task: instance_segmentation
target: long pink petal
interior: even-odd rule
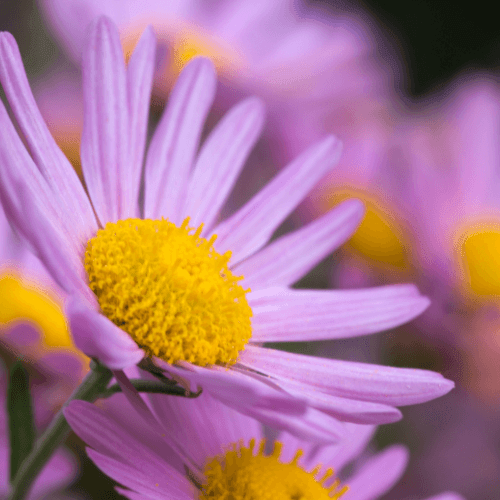
[[[364,213],[364,205],[360,200],[352,199],[344,202],[323,216],[300,229],[284,236],[273,242],[246,260],[234,267],[235,274],[245,276],[245,285],[251,288],[262,288],[275,285],[287,286],[292,284],[302,277],[327,255],[335,250],[351,237],[356,228],[361,221]]]
[[[243,415],[212,397],[208,391],[204,391],[201,395],[193,399],[178,397],[166,397],[162,395],[151,395],[150,401],[156,414],[166,429],[176,429],[172,436],[176,442],[198,466],[202,471],[208,457],[212,457],[220,454],[242,439],[247,444],[253,438],[259,440],[262,436],[261,425],[255,420]]]
[[[261,132],[264,120],[264,106],[258,98],[249,98],[232,108],[212,132],[203,145],[190,180],[183,213],[191,218],[191,222],[196,228],[200,223],[205,223],[204,232],[209,232],[249,153]]]
[[[199,388],[210,393],[215,398],[237,410],[246,414],[245,409],[251,406],[271,410],[279,411],[285,414],[300,415],[305,411],[305,404],[303,399],[293,397],[280,390],[276,385],[260,376],[252,376],[245,373],[241,373],[236,369],[223,368],[218,366],[204,367],[184,363],[184,367],[169,365],[159,360],[158,361],[164,368],[175,376],[185,379],[194,385],[191,389],[195,391]]]
[[[82,66],[84,109],[84,123],[82,135],[81,152],[82,168],[89,193],[96,212],[102,225],[109,221],[115,221],[135,215],[137,200],[131,200],[131,193],[127,190],[121,190],[122,172],[130,172],[129,161],[130,135],[129,112],[127,97],[126,74],[124,58],[117,29],[109,19],[102,17],[92,23],[89,35],[89,42],[84,52]]]
[[[186,195],[188,181],[206,116],[215,97],[216,76],[213,64],[207,59],[198,57],[193,59],[182,71],[170,96],[168,106],[153,137],[147,155],[145,171],[145,217],[155,219],[165,217],[175,223],[180,223],[182,206]]]
[[[150,99],[153,77],[155,58],[156,40],[153,29],[150,25],[142,35],[130,59],[127,70],[127,83],[130,123],[130,159],[128,163],[129,171],[123,170],[122,175],[122,185],[127,192],[122,195],[128,199],[132,207],[138,208],[138,199],[148,125]]]
[[[282,411],[249,406],[241,411],[248,415],[258,420],[264,424],[274,429],[285,431],[302,440],[318,443],[332,443],[340,441],[343,437],[345,432],[344,424],[332,417],[312,407],[308,407],[303,415],[285,415]]]
[[[320,180],[327,173],[337,164],[342,149],[341,144],[335,137],[331,136],[311,147],[290,164],[245,205],[233,215],[220,224],[214,229],[214,233],[218,235],[216,246],[219,251],[231,250],[233,254],[232,261],[234,265],[251,255],[267,242],[276,228],[303,199],[307,194]]]
[[[240,363],[284,382],[291,380],[311,387],[311,390],[318,390],[335,396],[390,405],[399,406],[422,403],[439,397],[449,392],[454,386],[453,382],[434,372],[417,369],[398,368],[346,361],[328,359],[290,353],[248,345],[240,355]]]
[[[153,464],[143,461],[143,457],[137,456],[135,461],[129,461],[126,464],[119,460],[114,459],[93,450],[87,448],[87,453],[90,459],[106,474],[121,484],[152,499],[192,500],[195,487],[184,477],[180,473],[169,468],[167,464],[161,462],[157,464]],[[191,494],[188,492],[191,488]]]
[[[137,345],[130,336],[100,313],[90,308],[76,297],[70,297],[67,301],[65,309],[76,346],[88,356],[96,358],[112,370],[120,370],[136,364],[144,357],[144,352]]]
[[[0,80],[14,115],[24,136],[34,162],[53,192],[53,197],[59,204],[60,212],[64,214],[63,222],[67,231],[72,231],[78,236],[87,240],[94,235],[97,229],[97,224],[91,206],[82,186],[74,170],[67,159],[56,144],[48,129],[37,106],[29,85],[17,44],[11,34],[5,32],[0,34]]]
[[[359,424],[383,424],[392,423],[400,420],[402,416],[401,412],[396,408],[383,404],[369,402],[343,398],[317,391],[311,391],[309,387],[302,384],[279,381],[277,384],[289,393],[297,397],[305,399],[309,405],[339,420]]]
[[[67,292],[85,292],[84,270],[79,251],[77,238],[72,239],[72,235],[67,233],[52,192],[42,175],[37,169],[23,145],[12,124],[2,103],[0,101],[0,124],[2,131],[0,154],[1,165],[0,172],[0,195],[7,218],[45,265],[57,283]]]
[[[308,341],[325,339],[346,338],[375,333],[398,326],[411,320],[424,311],[430,303],[429,299],[419,295],[415,285],[395,285],[362,290],[329,291],[299,290],[272,288],[248,294],[248,299],[254,315],[252,321],[252,342]]]
[[[370,500],[378,498],[391,489],[401,476],[408,462],[409,456],[408,451],[403,446],[392,446],[365,463],[359,472],[352,478],[348,480],[349,490],[349,495],[358,500]]]

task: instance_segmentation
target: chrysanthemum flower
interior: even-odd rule
[[[78,178],[48,132],[32,97],[15,40],[7,33],[0,35],[0,79],[26,144],[26,148],[2,105],[0,111],[2,128],[0,197],[10,220],[68,295],[66,310],[76,345],[86,354],[117,370],[133,366],[148,355],[172,375],[198,384],[224,401],[273,425],[284,425],[282,411],[297,412],[297,401],[310,403],[307,426],[303,420],[287,423],[296,430],[324,437],[342,433],[329,417],[363,423],[388,422],[401,418],[394,406],[419,403],[447,393],[454,385],[437,373],[314,358],[259,347],[265,341],[305,341],[368,334],[406,322],[426,308],[429,302],[411,284],[347,292],[294,290],[288,287],[348,238],[362,217],[363,205],[352,199],[301,229],[266,244],[278,226],[340,157],[340,142],[329,136],[293,161],[249,202],[221,223],[217,216],[260,130],[263,119],[262,103],[254,98],[243,101],[227,114],[196,153],[206,114],[214,96],[216,81],[214,67],[207,59],[196,58],[182,71],[146,156],[143,176],[144,190],[140,189],[154,57],[155,40],[152,30],[147,28],[126,68],[116,27],[103,17],[93,24],[83,63],[85,118],[81,153],[88,198]]]
[[[123,486],[116,488],[119,493],[132,500],[151,499],[202,500],[228,498],[243,500],[265,499],[344,500],[374,500],[385,494],[400,478],[408,462],[408,453],[403,446],[395,445],[371,456],[362,453],[374,431],[374,426],[346,424],[346,434],[340,442],[334,445],[311,443],[282,432],[274,442],[266,443],[262,427],[256,421],[229,408],[204,393],[199,399],[163,398],[155,396],[150,397],[159,419],[183,455],[179,457],[145,422],[131,426],[127,419],[128,414],[116,408],[114,415],[82,401],[72,402],[64,413],[73,430],[91,447],[86,450],[89,456],[100,469]],[[444,493],[427,500],[462,500],[461,496],[454,493]],[[341,472],[352,462],[354,473],[347,475]],[[335,477],[342,473],[342,480]]]

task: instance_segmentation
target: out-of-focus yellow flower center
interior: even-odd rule
[[[61,308],[56,299],[33,283],[21,279],[13,274],[7,273],[0,276],[0,295],[2,303],[0,309],[0,326],[7,326],[18,321],[29,321],[41,330],[45,344],[50,347],[72,347],[72,342],[66,321]]]
[[[233,364],[251,336],[251,309],[246,299],[246,291],[238,283],[243,277],[235,277],[228,266],[231,253],[219,254],[213,248],[215,235],[208,240],[200,236],[203,226],[195,229],[188,226],[189,218],[179,227],[165,219],[157,220],[129,219],[106,224],[87,245],[85,264],[90,287],[97,296],[103,314],[125,331],[150,355],[158,356],[171,364],[182,360],[202,366],[209,364]]]
[[[392,214],[375,198],[357,190],[342,190],[328,196],[327,204],[329,208],[351,197],[356,197],[361,199],[365,202],[366,212],[363,220],[349,242],[350,246],[369,259],[379,262],[402,268],[406,266],[408,262],[407,252],[404,244],[403,233]]]
[[[81,130],[77,128],[64,128],[62,127],[58,129],[52,126],[51,132],[57,144],[68,159],[81,179],[83,178],[80,156],[80,150]]]
[[[476,294],[483,295],[500,295],[500,229],[495,229],[468,230],[467,235],[463,238],[462,251],[462,255],[471,288]]]
[[[222,456],[218,456],[208,461],[204,470],[206,480],[202,486],[199,500],[218,500],[222,499],[243,500],[337,500],[348,490],[347,486],[340,488],[338,479],[329,486],[325,486],[334,475],[334,471],[330,469],[321,477],[317,479],[321,466],[316,467],[311,473],[306,471],[298,465],[298,461],[302,454],[302,450],[298,450],[291,462],[287,463],[279,462],[282,444],[276,441],[273,454],[266,457],[263,453],[265,441],[261,441],[258,448],[254,454],[256,441],[252,439],[248,447],[236,445]]]
[[[193,58],[197,56],[203,56],[209,58],[213,63],[220,75],[234,75],[242,65],[243,58],[237,49],[222,39],[198,26],[172,19],[159,17],[138,20],[120,28],[122,44],[126,60],[129,60],[137,43],[145,28],[150,24],[154,27],[156,36],[159,42],[163,42],[169,49],[169,62],[165,67],[165,73],[162,81],[155,81],[156,90],[167,91],[171,86],[185,65]]]

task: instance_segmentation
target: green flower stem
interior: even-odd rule
[[[31,452],[22,463],[12,483],[12,489],[7,500],[21,500],[25,498],[34,480],[57,448],[66,438],[70,432],[70,428],[63,414],[64,407],[74,400],[82,400],[92,402],[96,400],[102,393],[106,392],[106,387],[113,375],[111,371],[107,368],[92,361],[91,366],[91,370],[81,384],[74,392],[54,418],[50,425],[36,442]]]

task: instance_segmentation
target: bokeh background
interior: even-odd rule
[[[441,322],[429,319],[374,336],[331,342],[311,343],[307,351],[332,357],[436,370],[457,381],[457,389],[447,396],[431,403],[403,409],[404,419],[398,423],[381,427],[376,436],[377,446],[398,442],[406,444],[412,452],[410,464],[402,480],[385,498],[389,500],[420,498],[448,490],[456,491],[473,500],[494,500],[500,496],[500,372],[490,366],[500,364],[500,329],[496,329],[499,308],[493,298],[487,307],[495,321],[483,320],[470,343],[455,340],[470,335],[466,330],[474,321],[478,308],[466,306],[461,300],[448,300],[449,315],[462,315],[463,321],[454,323],[451,334],[443,335]],[[333,12],[354,12],[365,20],[377,34],[380,45],[374,47],[375,53],[395,77],[386,80],[399,97],[401,112],[406,118],[446,101],[449,86],[460,76],[464,82],[484,74],[494,87],[498,85],[500,57],[500,31],[491,7],[486,2],[464,3],[448,1],[408,0],[404,2],[380,0],[363,2],[308,1],[309,5],[321,5]],[[35,82],[43,76],[49,67],[68,60],[42,21],[36,2],[28,0],[1,0],[0,5],[0,29],[11,32],[17,40],[30,78]],[[297,285],[319,287],[416,281],[427,294],[428,280],[415,265],[410,271],[397,272],[350,250],[330,257]],[[74,487],[74,495],[113,499],[113,484],[86,462],[80,451],[84,474]],[[312,204],[286,223],[291,226],[301,218],[309,219],[317,215],[317,205]],[[361,276],[357,282],[352,276],[359,263]],[[74,450],[82,449],[75,438],[69,443]],[[489,340],[484,344],[481,333],[483,328]],[[467,351],[481,345],[474,355]],[[263,178],[271,176],[272,172],[263,172]],[[427,217],[424,211],[414,216]],[[295,349],[293,344],[284,348]]]

